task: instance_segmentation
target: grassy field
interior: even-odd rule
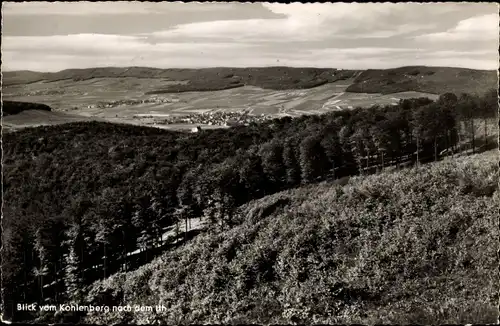
[[[84,116],[64,113],[62,112],[56,112],[37,110],[27,110],[29,111],[24,111],[17,114],[3,117],[2,122],[2,127],[4,132],[14,131],[25,128],[46,125],[51,125],[82,121],[99,120],[101,119],[89,118]]]

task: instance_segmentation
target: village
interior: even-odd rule
[[[154,119],[154,124],[159,125],[185,124],[190,125],[226,126],[230,127],[235,126],[248,125],[252,123],[258,123],[275,118],[275,116],[262,114],[258,115],[253,115],[246,111],[237,112],[217,111],[212,112],[198,113],[192,113],[188,115],[177,115],[165,117],[165,115],[151,114],[140,114],[134,115],[134,119]],[[201,129],[199,128],[194,128],[193,131]]]
[[[164,98],[152,97],[147,99],[126,99],[107,102],[100,102],[96,104],[87,106],[91,109],[96,108],[100,109],[105,108],[110,108],[125,105],[151,104],[155,104],[174,103],[179,102],[179,99],[171,98]]]

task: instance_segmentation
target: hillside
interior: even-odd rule
[[[92,286],[86,300],[87,305],[163,305],[168,309],[164,312],[90,313],[85,322],[96,323],[256,323],[400,323],[494,323],[497,315],[497,272],[496,241],[499,230],[497,216],[500,202],[497,175],[498,154],[497,150],[473,156],[450,159],[418,168],[364,177],[354,177],[344,186],[327,183],[302,187],[265,197],[243,206],[238,216],[238,225],[229,230],[204,234],[185,246],[167,253],[135,271],[117,274]]]
[[[38,72],[25,70],[20,71],[2,71],[3,78],[2,83],[4,87],[6,86],[23,84],[27,84],[35,82],[45,80],[45,73]]]
[[[97,120],[102,120],[96,117],[92,118],[63,112],[53,111],[51,107],[47,105],[38,103],[10,101],[3,101],[2,106],[3,119],[2,120],[2,128],[3,132],[9,132],[14,131],[28,127],[42,126],[59,124],[75,122]]]
[[[381,93],[386,94],[409,91],[416,91],[437,94],[442,94],[447,92],[458,93],[472,93],[481,95],[489,88],[498,88],[498,82],[497,71],[477,70],[460,68],[440,67],[411,66],[409,67],[402,67],[393,69],[377,70],[372,69],[364,71],[351,86],[347,88],[347,92],[370,93]]]
[[[2,101],[2,115],[4,116],[15,115],[27,110],[35,110],[48,111],[52,111],[52,109],[48,106],[44,104],[34,103],[23,102],[11,101]]]
[[[162,235],[173,233],[178,236],[178,228],[199,217],[213,230],[229,230],[242,225],[242,217],[252,214],[249,208],[238,214],[240,208],[257,199],[298,187],[298,192],[311,191],[305,198],[312,200],[328,189],[315,186],[318,182],[397,169],[438,160],[461,153],[481,152],[497,147],[498,134],[489,124],[495,117],[497,103],[496,90],[483,98],[440,96],[436,102],[426,98],[401,100],[397,105],[374,107],[292,118],[288,117],[226,129],[203,130],[197,133],[183,133],[136,126],[97,122],[81,122],[26,129],[2,135],[3,175],[2,266],[4,317],[16,321],[35,320],[53,322],[54,316],[24,312],[16,309],[17,302],[53,303],[82,302],[90,285],[113,274],[131,271],[174,249]],[[446,171],[440,174],[435,184],[453,183],[447,192],[432,193],[428,183],[424,188],[431,198],[419,198],[415,205],[428,205],[441,197],[449,200],[442,203],[449,210],[461,209],[462,197],[455,191],[464,185],[465,192],[479,192],[490,196],[492,190],[489,179],[482,180],[482,170],[471,168],[466,177],[448,180]],[[335,213],[327,207],[335,207],[335,199],[312,202],[315,206],[309,209],[292,196],[288,205],[304,214],[315,213],[304,219],[316,220],[316,215]],[[237,296],[252,288],[252,271],[241,265],[233,277],[239,281]],[[279,207],[288,204],[285,200],[272,205],[256,206],[255,211],[261,217],[280,215]],[[363,227],[385,232],[372,220],[359,220],[355,227]],[[390,187],[401,184],[405,192],[413,187],[386,174]],[[358,203],[342,196],[338,203],[354,209]],[[78,316],[66,316],[61,322],[79,322]],[[196,234],[186,229],[183,244]],[[293,246],[287,255],[295,255],[303,246]],[[390,217],[397,217],[401,208],[410,205],[403,202]],[[220,292],[220,298],[233,296],[224,292]],[[465,208],[483,209],[468,203]],[[36,111],[29,110],[5,119]],[[388,204],[400,200],[390,197]],[[282,220],[294,220],[293,215]],[[309,225],[299,218],[298,223]]]
[[[10,86],[42,81],[49,82],[64,80],[83,81],[95,78],[122,78],[126,77],[156,79],[173,82],[169,86],[147,90],[147,94],[156,94],[195,91],[211,91],[229,89],[246,85],[275,90],[296,89],[306,89],[357,76],[354,84],[347,88],[347,92],[362,93],[381,93],[386,94],[410,91],[438,94],[449,92],[460,93],[464,92],[482,94],[487,88],[497,88],[497,71],[491,71],[444,67],[411,66],[384,70],[370,69],[365,71],[353,70],[338,70],[334,68],[302,68],[280,67],[240,68],[228,68],[224,67],[193,69],[183,69],[177,68],[165,69],[141,67],[69,69],[53,73],[46,73],[27,71],[3,72],[3,86]]]
[[[151,94],[170,92],[199,91],[209,91],[227,89],[246,85],[250,85],[268,89],[294,89],[309,88],[329,82],[346,79],[353,75],[354,71],[332,69],[310,68],[273,67],[259,68],[214,68],[192,69],[165,69],[138,67],[129,67],[125,68],[104,68],[70,69],[52,73],[38,73],[29,71],[11,72],[4,72],[4,85],[8,86],[39,81],[49,81],[68,80],[81,81],[96,78],[113,78],[128,77],[164,79],[174,81],[190,81],[186,84],[180,83],[167,88],[150,90]]]

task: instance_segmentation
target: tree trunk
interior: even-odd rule
[[[59,280],[62,284],[64,281],[64,271],[63,273],[64,268],[64,264],[63,262],[64,258],[61,252],[59,255],[59,266],[60,276],[61,276]],[[57,286],[58,290],[60,289],[59,285],[58,287]],[[58,302],[57,300],[56,302]],[[63,296],[64,298],[64,295]]]
[[[419,153],[420,147],[419,149],[420,144],[419,141],[419,137],[417,134],[416,141],[417,145],[416,158],[416,165],[419,166]]]
[[[448,144],[450,145],[448,145],[451,150],[451,156],[454,157],[454,143],[452,135],[452,131],[448,131]]]
[[[437,161],[437,138],[435,135],[434,140],[434,161]]]
[[[104,279],[106,278],[106,258],[107,260],[106,253],[106,244],[107,243],[103,242],[104,252],[104,258],[103,256],[104,260],[103,263]]]
[[[224,227],[225,208],[225,206],[224,199],[221,199],[222,204],[221,215],[221,231],[223,231]]]
[[[449,131],[447,130],[445,135],[444,136],[445,145],[444,149],[445,148],[447,152],[446,152],[447,154],[445,155],[448,155],[448,153],[450,150],[450,140]]]
[[[127,248],[125,238],[125,232],[126,231],[122,230],[123,248],[123,254],[122,252],[123,257],[122,259],[123,267],[126,274],[127,271]]]
[[[55,278],[54,279],[55,283],[54,290],[55,302],[58,302],[59,291],[58,287],[59,283],[59,277],[57,267],[57,262],[55,262],[54,265],[54,274]]]
[[[26,301],[26,297],[27,281],[27,277],[26,272],[28,268],[28,266],[26,266],[26,251],[23,245],[23,253],[24,269],[23,267],[24,272],[24,276],[23,293],[23,300]]]
[[[187,214],[185,214],[185,227],[184,242],[185,243],[187,242],[187,238],[188,226]]]
[[[405,145],[405,148],[408,153],[408,148],[409,146],[411,150],[412,146],[413,140],[413,135],[410,131],[408,141]]]
[[[475,120],[471,119],[471,124],[472,140],[472,151],[474,155],[475,152],[475,136],[474,121]]]
[[[459,121],[457,133],[458,139],[458,148],[457,152],[461,152],[461,147],[462,149],[461,144],[462,141],[461,136],[461,124]]]
[[[41,301],[43,304],[44,299],[43,288],[43,275],[40,275],[40,287]],[[41,271],[43,272],[43,268]]]
[[[487,118],[484,118],[484,133],[485,145],[485,149],[487,149],[488,143],[487,126]]]
[[[84,255],[83,251],[83,247],[82,245],[80,246],[81,252],[81,258],[79,266],[79,270],[81,267],[81,271],[82,279],[85,280],[85,273],[84,262],[83,255]],[[76,253],[75,251],[75,255],[76,257]]]
[[[382,150],[381,154],[382,164],[382,171],[384,171],[384,164],[385,166],[384,162],[385,164],[384,159],[384,153]]]

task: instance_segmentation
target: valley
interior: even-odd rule
[[[54,112],[61,113],[50,118],[46,115],[23,115],[15,118],[7,116],[3,121],[10,131],[28,126],[41,125],[93,119],[115,122],[157,127],[176,130],[189,130],[196,126],[207,128],[225,127],[229,124],[245,124],[278,117],[316,114],[375,105],[395,105],[402,99],[425,97],[435,100],[439,94],[411,91],[404,91],[388,94],[351,92],[347,91],[364,72],[355,70],[347,77],[310,88],[277,90],[248,85],[222,90],[204,91],[193,91],[150,94],[150,89],[160,89],[172,86],[189,84],[190,80],[177,76],[180,80],[171,80],[166,78],[112,77],[93,77],[81,80],[73,78],[57,80],[41,80],[23,83],[19,80],[15,83],[7,79],[3,92],[3,100],[40,103],[50,106]],[[230,119],[216,118],[215,113],[229,113],[234,116]],[[178,121],[182,119],[196,121],[192,123]]]

